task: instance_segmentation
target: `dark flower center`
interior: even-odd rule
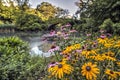
[[[66,58],[67,58],[67,56],[63,57]]]
[[[56,46],[52,45],[51,48],[52,49],[56,48]]]
[[[74,59],[72,62],[73,64],[77,62],[75,61]]]
[[[67,57],[70,57],[70,55],[67,55]]]
[[[101,39],[106,39],[102,37],[101,37]]]
[[[51,62],[51,64],[55,64],[55,62]]]
[[[93,46],[94,47],[96,47],[95,43]]]
[[[59,60],[59,62],[62,62],[62,60]]]
[[[114,57],[114,55],[110,54],[109,55],[110,57]]]
[[[91,49],[87,49],[87,51],[91,51]]]
[[[89,67],[88,65],[86,68],[87,71],[90,71],[91,69],[90,65]]]
[[[85,49],[84,45],[83,47],[82,45],[82,49]]]
[[[108,54],[104,54],[107,56],[108,56]]]
[[[114,72],[112,71],[109,72],[112,74],[114,74]]]
[[[58,68],[62,68],[64,66],[62,64],[58,64]]]

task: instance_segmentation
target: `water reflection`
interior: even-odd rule
[[[15,36],[19,37],[23,40],[28,42],[30,46],[30,54],[33,55],[38,55],[46,57],[49,57],[51,54],[52,56],[52,54],[48,52],[49,48],[49,47],[51,44],[51,43],[44,41],[42,41],[42,37],[43,33],[39,32],[40,33],[22,33],[24,32],[21,33],[7,34],[8,33],[4,34],[0,34],[0,37],[4,37]]]
[[[49,52],[44,52],[41,50],[40,50],[38,46],[34,47],[33,47],[30,52],[31,55],[38,55],[44,57],[49,57],[54,54],[51,53]]]

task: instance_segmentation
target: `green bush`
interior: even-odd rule
[[[3,21],[0,20],[0,25],[3,24],[4,24]]]
[[[24,14],[22,15],[21,15],[17,18],[16,23],[17,28],[20,30],[36,30],[40,29],[40,31],[42,26],[40,25],[43,24],[43,23],[39,17],[35,15],[31,14]]]
[[[120,35],[120,23],[115,23],[114,25],[113,23],[113,28],[115,33]]]
[[[100,29],[104,29],[109,33],[113,33],[114,32],[113,27],[113,23],[111,19],[107,19],[102,23],[103,24],[99,26]]]
[[[98,27],[101,29],[107,30],[105,31],[109,33],[119,34],[120,36],[120,23],[118,22],[119,23],[114,23],[111,19],[107,19],[102,23],[103,24]]]
[[[44,63],[45,59],[38,56],[31,56],[29,53],[29,49],[28,44],[17,37],[9,37],[7,38],[0,38],[0,80],[36,80],[41,77],[39,76],[45,76],[43,75],[45,65]],[[41,72],[42,74],[40,74]]]
[[[0,24],[0,28],[15,28],[15,25],[11,24]]]

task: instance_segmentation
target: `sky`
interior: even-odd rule
[[[40,4],[42,2],[48,2],[57,7],[60,7],[64,9],[68,9],[70,13],[70,15],[72,15],[76,12],[78,8],[75,4],[75,2],[79,1],[77,0],[30,0],[30,3],[34,9],[37,5],[38,4]]]

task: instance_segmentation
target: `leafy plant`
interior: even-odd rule
[[[44,72],[43,74],[45,67],[45,58],[43,58],[39,56],[32,56],[29,54],[29,50],[28,43],[25,42],[19,38],[14,36],[15,37],[1,38],[0,39],[0,75],[1,73],[0,78],[2,80],[34,80],[38,79],[43,76],[44,76]]]
[[[40,29],[41,31],[41,26],[42,28],[41,23],[43,23],[40,18],[35,15],[31,14],[24,14],[22,15],[21,15],[17,18],[16,25],[18,29],[23,30],[35,30]]]

